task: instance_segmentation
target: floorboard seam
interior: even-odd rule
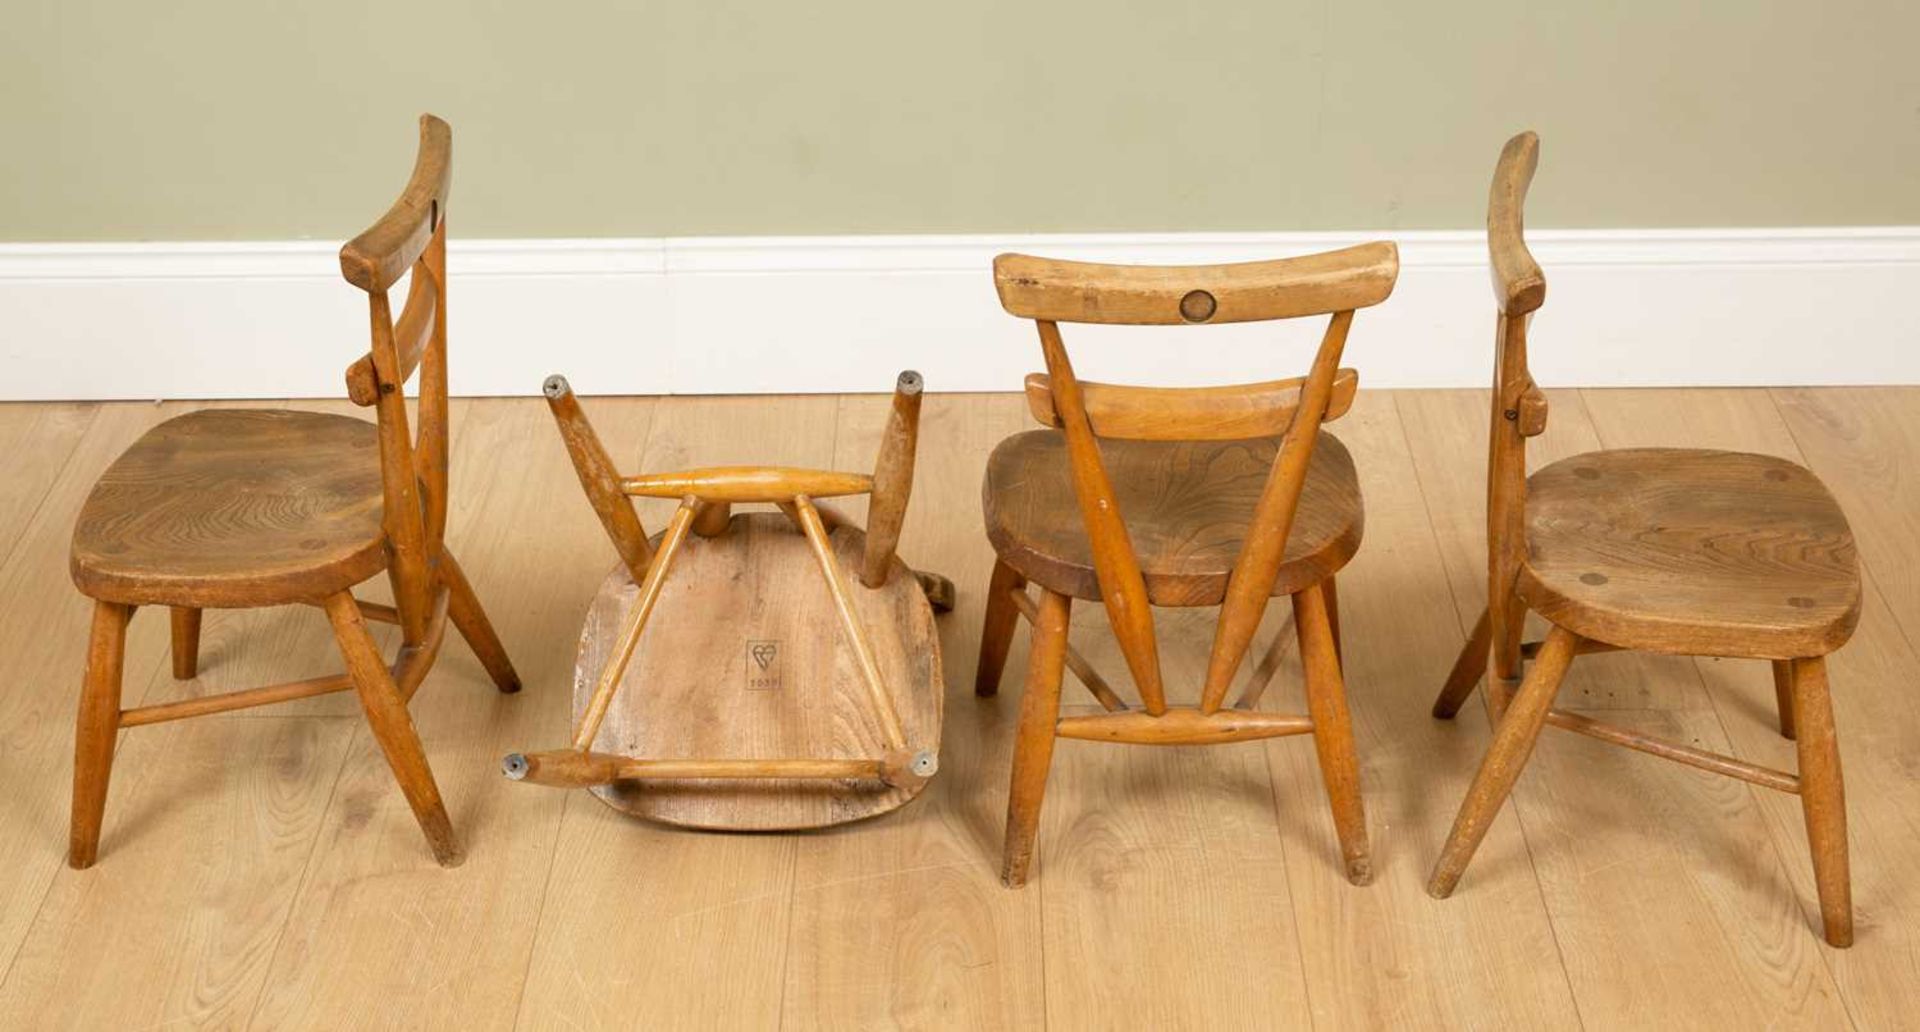
[[[339,766],[315,827],[314,840],[289,902],[280,933],[276,938],[265,969],[266,977],[247,1018],[247,1028],[253,1028],[268,995],[266,982],[270,981],[287,934],[291,927],[301,899],[308,888],[315,860],[326,837],[326,817],[331,811],[341,781],[353,755],[353,744],[359,736],[360,728],[356,727],[350,733],[342,752]]]
[[[74,437],[73,443],[55,471],[47,480],[27,517],[20,523],[21,533],[15,535],[0,559],[0,569],[8,569],[26,536],[25,529],[33,526],[39,519],[54,491],[70,469],[85,437],[98,422],[102,407],[102,403],[94,403],[85,428]]]
[[[535,907],[532,939],[528,947],[527,961],[523,968],[519,994],[516,1001],[513,1028],[524,1028],[525,1007],[532,969],[539,951],[541,927],[544,923],[544,909],[550,894],[552,883],[557,874],[560,843],[563,837],[567,811],[577,793],[569,792],[562,797],[559,814],[555,824],[547,868],[547,876],[542,879],[540,897]]]

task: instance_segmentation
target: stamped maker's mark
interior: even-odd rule
[[[748,640],[746,644],[744,665],[745,669],[745,685],[748,690],[757,691],[777,690],[781,685],[782,662],[780,642],[771,640]]]

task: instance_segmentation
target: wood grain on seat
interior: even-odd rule
[[[1765,455],[1710,450],[1653,448],[1584,453],[1547,466],[1528,478],[1527,558],[1519,575],[1519,592],[1530,608],[1586,638],[1646,651],[1780,659],[1824,655],[1846,642],[1858,620],[1861,599],[1854,541],[1844,513],[1816,475],[1795,463]]]
[[[649,760],[858,759],[883,755],[889,747],[849,639],[837,631],[833,597],[821,578],[807,540],[779,512],[734,514],[723,533],[696,541],[682,552],[668,584],[674,599],[655,611],[621,679],[622,690],[593,741],[596,751]],[[769,831],[824,827],[889,812],[916,798],[928,783],[920,778],[889,786],[876,779],[689,779],[624,780],[591,788],[594,794],[616,810],[669,824],[708,829]],[[894,574],[878,588],[849,592],[908,741],[920,749],[938,746],[942,722],[940,641],[932,610],[911,571],[895,556]],[[619,632],[640,591],[623,564],[605,578],[585,617],[573,679],[573,720],[581,719],[618,643]],[[846,570],[859,570],[867,535],[855,526],[839,526],[830,535],[836,561]]]
[[[1164,606],[1219,605],[1282,439],[1272,437],[1238,441],[1149,441],[1101,439],[1099,447],[1153,604]],[[1081,599],[1101,598],[1092,552],[1073,491],[1063,433],[1034,429],[1003,440],[990,457],[983,495],[988,535],[1001,559],[1027,579],[1059,593]],[[1313,452],[1295,520],[1270,594],[1289,595],[1333,575],[1353,557],[1363,536],[1363,508],[1352,458],[1336,438],[1323,431]]]
[[[102,475],[82,509],[72,542],[71,569],[76,584],[87,596],[124,603],[203,607],[260,606],[319,599],[371,577],[384,567],[378,427],[351,417],[298,411],[207,410],[169,420],[145,434]]]

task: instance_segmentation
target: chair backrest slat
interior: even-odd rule
[[[1305,378],[1299,377],[1259,383],[1219,387],[1177,388],[1142,387],[1081,381],[1079,385],[1094,435],[1110,439],[1214,441],[1276,436],[1286,431],[1297,411]],[[1025,379],[1025,392],[1031,414],[1039,424],[1058,429],[1063,425],[1054,406],[1049,376],[1035,372]],[[1336,371],[1325,421],[1333,421],[1349,411],[1357,391],[1358,372],[1349,368]]]
[[[1037,421],[1061,430],[1102,600],[1147,712],[1159,717],[1167,708],[1146,582],[1098,446],[1101,437],[1147,440],[1227,440],[1280,435],[1282,439],[1229,580],[1201,698],[1202,711],[1215,713],[1263,615],[1281,564],[1321,424],[1349,410],[1358,374],[1338,368],[1354,309],[1378,303],[1390,294],[1399,268],[1394,244],[1380,243],[1283,261],[1183,268],[1107,266],[1002,254],[995,262],[996,284],[1005,310],[1036,321],[1047,373],[1027,378],[1028,403]],[[1303,378],[1221,388],[1155,389],[1079,382],[1072,371],[1058,322],[1161,324],[1271,320],[1317,314],[1331,317],[1309,373]]]
[[[446,205],[451,173],[451,131],[445,122],[429,114],[420,117],[420,142],[413,173],[402,195],[379,221],[344,246],[339,255],[344,278],[369,294],[371,348],[346,370],[349,398],[375,409],[379,430],[384,497],[383,523],[391,546],[390,574],[405,644],[418,644],[427,633],[436,593],[440,590],[438,570],[447,515],[448,437],[446,251]],[[389,289],[410,271],[409,294],[396,323],[391,308]],[[411,432],[404,385],[418,373],[418,431]]]
[[[394,327],[394,342],[397,360],[396,378],[402,383],[410,379],[427,349],[438,321],[439,289],[428,276],[416,276],[410,282],[408,296]],[[351,400],[363,406],[372,406],[377,401],[380,378],[374,366],[373,355],[369,352],[351,366],[347,373],[348,393]]]

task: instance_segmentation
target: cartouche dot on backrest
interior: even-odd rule
[[[1191,323],[1198,323],[1207,321],[1215,314],[1217,307],[1216,299],[1208,291],[1197,289],[1185,294],[1179,304],[1180,313],[1183,319]]]

